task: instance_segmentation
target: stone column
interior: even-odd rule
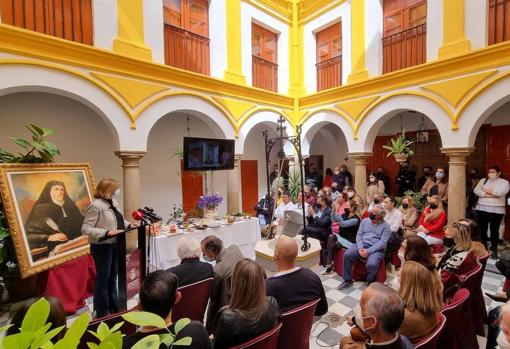
[[[242,154],[236,154],[234,158],[234,169],[227,172],[227,210],[229,213],[242,212],[242,200],[241,177],[241,162]]]
[[[353,158],[355,161],[354,186],[357,193],[359,195],[365,200],[366,194],[367,172],[366,166],[368,158],[374,154],[371,152],[357,152],[355,153],[349,153],[347,154],[349,158]]]
[[[462,218],[465,218],[466,208],[466,157],[470,155],[474,148],[467,147],[462,148],[442,148],[441,152],[449,157],[448,190],[448,223],[450,224],[455,222]]]
[[[123,197],[123,206],[124,216],[128,221],[133,221],[131,216],[132,212],[140,208],[141,204],[140,165],[140,161],[146,153],[142,151],[116,151],[114,154],[122,160],[123,174],[123,181],[122,185]],[[127,250],[130,251],[137,247],[137,235],[135,231],[127,235]]]

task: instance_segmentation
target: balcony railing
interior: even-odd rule
[[[1,0],[0,11],[3,23],[49,35],[90,45],[93,43],[93,28],[91,0]]]
[[[424,24],[405,30],[382,39],[383,45],[383,72],[386,73],[425,63],[426,59],[426,22]]]
[[[165,46],[165,64],[195,72],[207,75],[210,75],[210,63],[209,38],[191,32],[168,24],[164,24]]]
[[[278,65],[272,62],[266,60],[257,56],[253,55],[252,58],[252,86],[276,92],[278,91],[277,77],[278,75]]]
[[[489,45],[499,43],[505,41],[510,40],[510,0],[489,0],[489,10],[488,29]]]
[[[342,77],[342,55],[335,57],[330,59],[316,64],[317,74],[317,90],[320,91],[339,86],[341,85]]]

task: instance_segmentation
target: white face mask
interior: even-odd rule
[[[436,178],[440,180],[441,180],[443,179],[445,174],[441,172],[436,172]]]
[[[497,178],[498,177],[496,173],[488,173],[488,178],[491,180],[493,180]]]
[[[120,189],[116,189],[118,190],[115,190],[112,196],[115,197],[119,197],[121,192]]]
[[[510,343],[502,331],[501,330],[497,338],[498,349],[510,349]]]

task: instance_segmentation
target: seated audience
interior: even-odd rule
[[[165,320],[170,331],[175,334],[174,322],[172,324],[171,312],[174,305],[180,301],[182,295],[177,291],[178,279],[176,275],[166,270],[158,270],[147,275],[142,284],[140,291],[140,310],[158,315]],[[178,340],[185,337],[191,337],[192,341],[188,348],[207,349],[212,347],[207,332],[201,323],[197,321],[192,322],[179,331],[175,339]],[[166,334],[169,332],[165,329],[160,329],[149,326],[142,326],[136,333],[123,338],[123,344],[122,348],[126,349],[131,348],[139,341],[148,336],[153,335]],[[167,348],[165,344],[160,344],[159,349]]]
[[[344,212],[346,204],[348,200],[347,194],[343,192],[341,192],[337,197],[337,198],[332,204],[332,214],[339,215],[341,216]],[[332,229],[333,233],[339,233],[339,224],[332,218]]]
[[[338,184],[335,182],[333,182],[331,186],[332,196],[332,201],[338,200],[337,199],[342,192],[338,189]]]
[[[417,235],[425,239],[429,245],[440,245],[444,236],[444,227],[447,220],[447,216],[443,208],[442,202],[439,196],[435,195],[427,198],[428,206],[423,211],[420,217],[417,231]]]
[[[477,259],[486,256],[488,252],[487,250],[481,241],[481,236],[478,225],[475,220],[469,219],[460,219],[458,223],[466,225],[470,228],[471,244],[471,250],[474,254]]]
[[[232,245],[224,249],[222,240],[213,235],[209,235],[202,240],[201,247],[204,259],[210,262],[215,261],[214,272],[214,280],[211,288],[210,299],[207,312],[206,328],[210,331],[212,330],[212,322],[220,308],[228,304],[230,300],[231,279],[233,270],[236,263],[244,259],[242,254],[237,245]]]
[[[470,251],[471,245],[470,230],[466,225],[458,223],[454,223],[446,229],[444,240],[444,246],[448,248],[438,264],[438,267],[441,274],[441,279],[445,287],[445,289],[460,281],[459,277],[471,271],[479,264],[474,254]]]
[[[373,197],[376,193],[377,194],[383,195],[385,192],[385,186],[383,181],[377,177],[375,173],[371,172],[369,175],[369,180],[367,183],[366,196],[366,200],[367,202],[371,202],[373,201]]]
[[[283,200],[277,207],[275,211],[275,220],[276,218],[278,224],[280,225],[284,224],[284,215],[285,211],[291,211],[296,210],[296,206],[291,200],[291,195],[289,191],[285,191],[283,192],[282,193],[282,200]]]
[[[274,328],[277,324],[281,322],[281,313],[280,308],[275,298],[271,297],[266,297],[265,274],[264,269],[255,262],[249,259],[244,259],[237,263],[234,269],[232,277],[232,296],[229,304],[221,309],[215,319],[213,327],[214,339],[214,348],[223,349],[229,348],[252,339]]]
[[[258,202],[254,209],[256,211],[256,215],[259,220],[259,223],[262,230],[266,225],[271,224],[271,220],[273,212],[275,202],[274,201],[274,193],[270,193],[272,194],[268,194]]]
[[[369,342],[357,342],[351,337],[347,336],[342,338],[340,344],[340,348],[345,349],[364,348],[371,349],[412,349],[413,347],[409,340],[404,336],[399,334],[398,330],[404,319],[405,309],[404,304],[398,293],[394,290],[380,283],[375,282],[368,286],[363,292],[360,299],[361,317],[361,323],[356,325],[361,327],[371,338]]]
[[[391,232],[391,236],[388,242],[386,249],[386,261],[389,262],[395,249],[397,249],[402,241],[402,213],[395,206],[395,198],[391,196],[387,196],[383,202],[383,207],[386,212],[384,219],[390,226]]]
[[[369,217],[368,216],[367,206],[364,200],[361,196],[357,195],[355,195],[352,199],[356,204],[357,206],[356,213],[360,219],[365,218]]]
[[[66,313],[62,304],[58,298],[52,297],[44,297],[48,302],[50,306],[50,311],[47,319],[45,324],[51,324],[48,330],[49,331],[53,330],[59,327],[64,326],[64,327],[56,336],[51,339],[54,344],[64,337],[66,330]],[[16,334],[20,332],[24,318],[28,311],[31,305],[32,305],[39,299],[33,299],[24,303],[22,307],[17,310],[10,322],[10,327],[6,330],[5,335],[7,336]]]
[[[325,195],[329,202],[332,202],[333,198],[332,192],[331,188],[327,187],[324,187],[323,189],[325,193]]]
[[[344,254],[344,260],[343,283],[337,288],[343,290],[351,287],[353,283],[352,278],[352,266],[355,261],[362,259],[366,260],[367,276],[367,283],[369,284],[375,281],[376,275],[380,264],[384,257],[387,243],[391,235],[391,230],[389,224],[384,221],[385,210],[379,206],[375,206],[370,213],[370,217],[362,220],[356,238],[356,245],[351,246]]]
[[[352,199],[346,203],[343,215],[336,215],[333,211],[330,218],[340,226],[339,233],[333,233],[329,235],[327,245],[326,269],[324,274],[330,274],[332,271],[332,263],[336,249],[343,247],[347,249],[356,243],[356,236],[360,223],[360,219],[356,212],[357,210],[357,205]]]
[[[282,311],[285,312],[305,304],[313,300],[320,299],[315,311],[316,316],[324,315],[328,310],[328,303],[322,283],[318,275],[307,268],[303,268],[296,266],[296,260],[298,253],[298,247],[296,239],[285,236],[281,236],[276,242],[274,254],[274,259],[278,272],[273,276],[266,280],[266,292],[267,296],[275,297]]]
[[[376,193],[376,195],[375,193],[371,202],[367,202],[369,206],[368,207],[368,211],[372,211],[370,210],[376,205],[381,205],[383,200],[383,195]]]
[[[348,199],[352,199],[356,194],[356,192],[355,190],[352,186],[348,185],[344,187],[344,191],[347,195]]]
[[[296,207],[295,211],[301,213],[302,215],[302,206],[303,208],[302,202],[303,202],[302,198],[303,196],[301,192],[298,192],[295,205]],[[309,207],[311,206],[307,203],[309,202],[304,201],[305,208],[305,212],[309,211],[308,210],[308,206]]]
[[[311,207],[308,207],[307,217],[308,223],[306,228],[308,233],[310,237],[320,240],[324,245],[327,243],[327,239],[331,231],[331,214],[332,210],[328,203],[328,199],[320,196],[317,200],[317,207],[315,210]]]
[[[305,194],[305,200],[307,204],[313,207],[315,207],[316,199],[314,194],[314,190],[312,189],[310,185],[305,185],[303,189],[303,190]]]
[[[401,206],[399,209],[402,213],[403,236],[405,237],[416,234],[416,226],[418,221],[419,215],[418,211],[415,205],[413,198],[410,196],[405,196],[402,200]]]
[[[179,282],[178,287],[185,286],[191,284],[210,278],[214,276],[212,264],[200,261],[201,251],[201,246],[198,239],[184,237],[179,240],[177,247],[177,254],[181,260],[180,264],[167,270],[177,275]]]
[[[442,285],[438,274],[435,269],[430,270],[418,262],[408,261],[402,267],[400,275],[401,284],[399,292],[405,305],[405,316],[399,332],[406,337],[414,344],[418,343],[422,340],[430,335],[436,328],[438,324],[437,313],[441,311],[443,304]]]

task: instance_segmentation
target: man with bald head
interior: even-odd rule
[[[277,241],[275,246],[274,259],[278,272],[272,277],[266,280],[266,284],[267,296],[272,296],[276,298],[283,312],[290,310],[305,304],[313,300],[320,299],[315,311],[315,315],[320,316],[325,314],[328,310],[328,305],[324,289],[321,281],[317,274],[306,268],[299,268],[295,263],[298,252],[298,245],[296,239],[282,235]]]
[[[384,257],[388,241],[391,235],[391,228],[389,224],[384,221],[385,211],[381,206],[375,205],[370,211],[369,217],[362,220],[356,236],[356,244],[349,247],[344,255],[343,268],[344,266],[343,275],[344,281],[337,289],[344,290],[349,288],[353,285],[352,276],[352,265],[357,260],[362,260],[366,261],[367,275],[367,283],[369,284],[375,281],[377,272],[380,264]]]

